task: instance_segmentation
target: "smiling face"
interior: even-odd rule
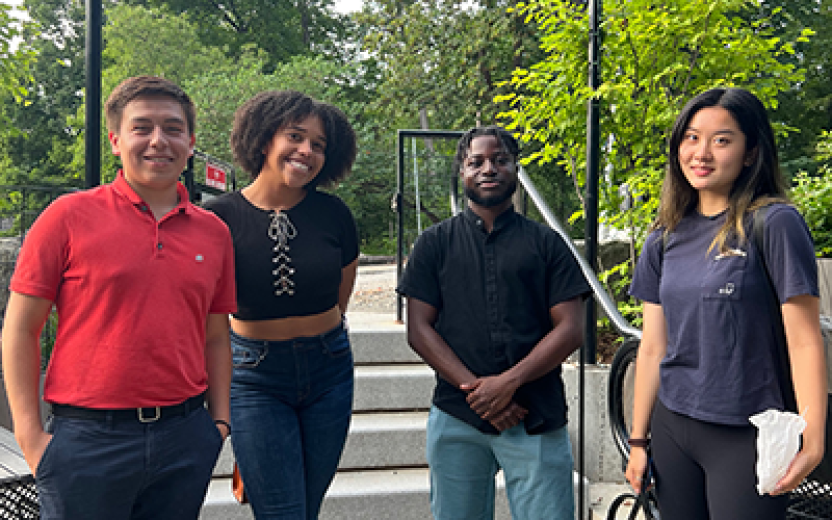
[[[282,185],[292,188],[303,188],[317,176],[324,164],[327,141],[323,125],[319,117],[315,116],[310,116],[300,121],[289,124],[278,129],[264,151],[266,158],[261,171],[261,175],[269,176]]]
[[[732,114],[722,107],[715,106],[701,109],[692,117],[679,146],[678,158],[683,173],[688,182],[699,194],[699,211],[706,214],[720,211],[726,207],[732,189],[744,166],[748,165],[753,157],[753,151],[746,151],[746,138]]]
[[[185,170],[188,158],[192,155],[195,138],[188,126],[183,108],[177,101],[167,97],[139,97],[124,105],[118,132],[110,132],[108,136],[113,154],[121,157],[125,179],[141,197],[153,192],[161,192],[174,190],[180,174]]]
[[[517,169],[516,158],[508,152],[498,137],[493,135],[481,135],[472,140],[468,151],[462,163],[461,170],[465,194],[469,202],[485,208],[499,208],[510,206],[512,196],[516,189],[517,183]]]

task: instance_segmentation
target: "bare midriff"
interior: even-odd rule
[[[247,321],[231,318],[231,327],[234,332],[246,338],[271,341],[281,341],[290,340],[294,338],[316,336],[323,334],[337,327],[342,319],[339,305],[335,305],[328,310],[316,315],[281,318],[267,320]]]

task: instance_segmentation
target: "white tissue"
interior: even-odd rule
[[[786,473],[792,461],[798,452],[800,443],[800,435],[806,427],[806,422],[801,416],[791,412],[786,412],[770,409],[749,417],[750,422],[758,428],[757,441],[757,457],[756,468],[758,493],[762,495],[772,492],[779,481]]]

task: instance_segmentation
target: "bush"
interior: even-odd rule
[[[825,132],[818,146],[818,152],[816,158],[821,165],[816,176],[812,176],[804,171],[799,172],[794,179],[794,184],[791,191],[791,198],[805,219],[814,239],[817,257],[832,257],[832,167],[827,163],[832,157],[832,133]]]

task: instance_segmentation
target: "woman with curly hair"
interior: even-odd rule
[[[230,142],[236,160],[253,178],[253,182],[238,192],[226,194],[205,204],[229,225],[235,249],[238,312],[230,319],[234,369],[231,390],[231,422],[235,455],[255,516],[259,519],[317,519],[323,497],[336,471],[350,422],[353,393],[353,358],[343,318],[353,288],[359,251],[355,223],[348,207],[337,197],[317,190],[318,186],[332,185],[349,174],[356,155],[356,136],[344,114],[337,108],[294,91],[267,91],[254,96],[237,110]]]

